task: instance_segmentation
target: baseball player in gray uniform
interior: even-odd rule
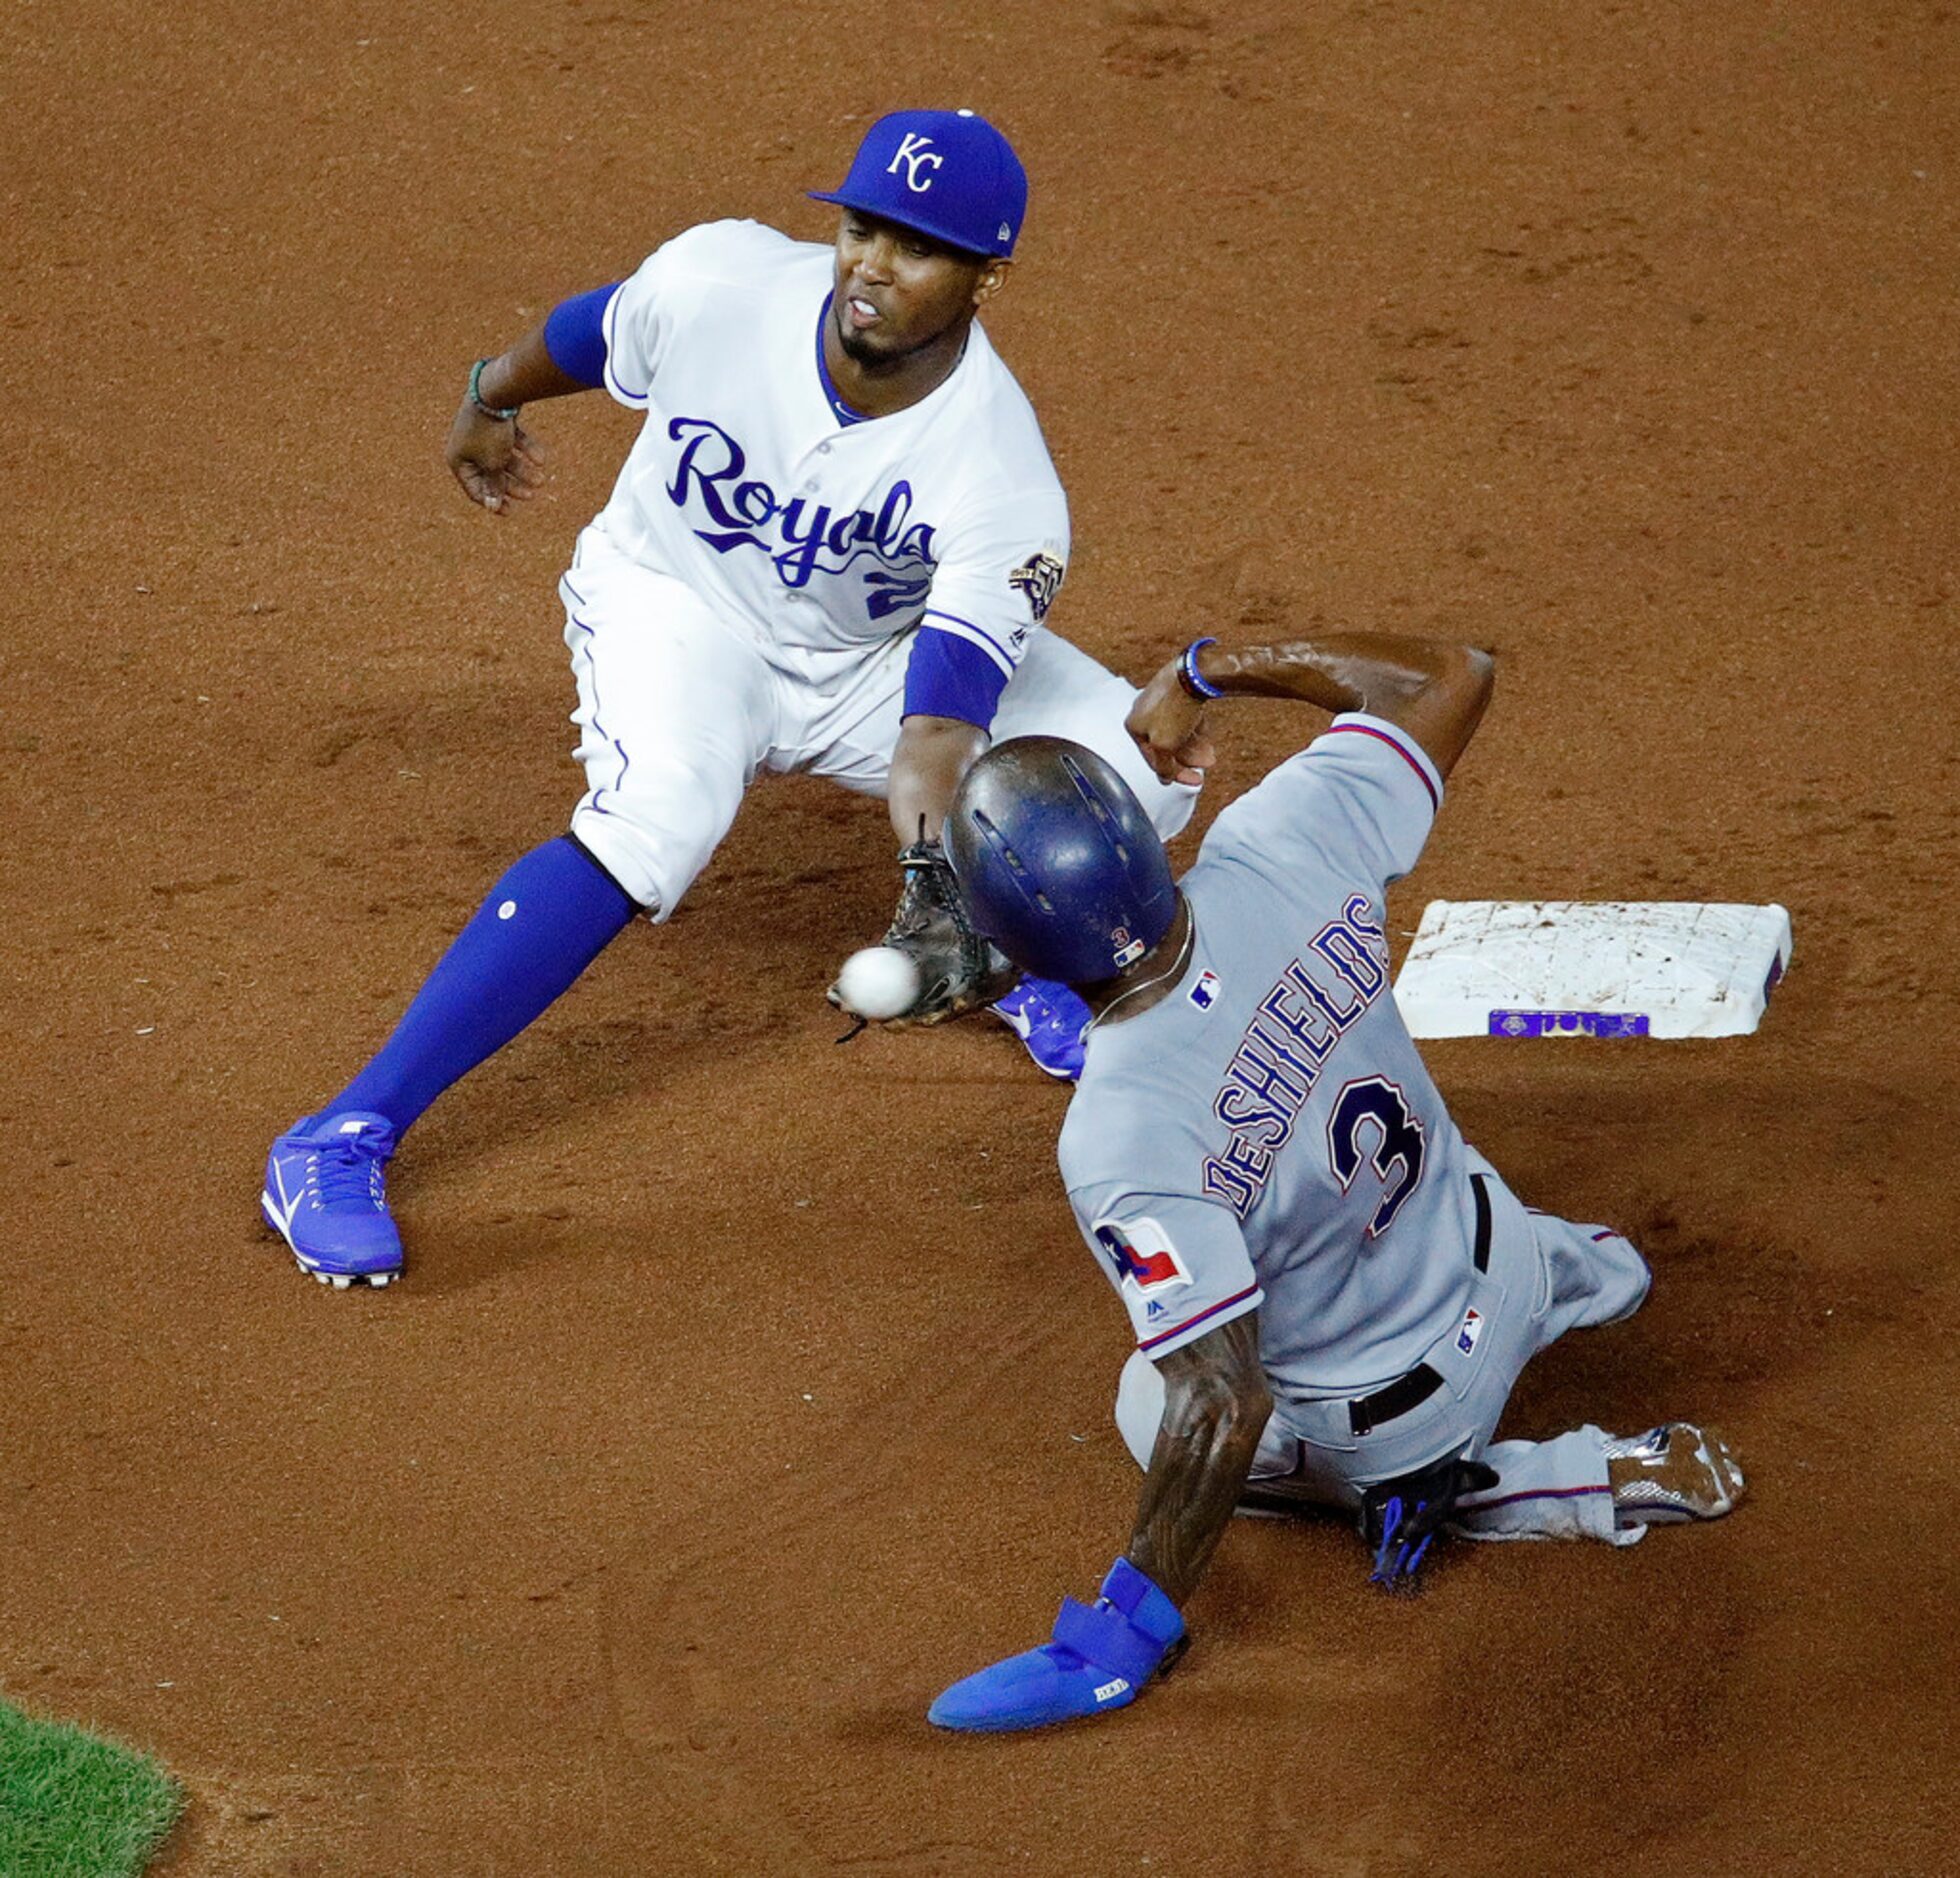
[[[1443,1527],[1482,1539],[1581,1536],[1630,1545],[1653,1523],[1716,1519],[1740,1501],[1744,1477],[1720,1436],[1680,1421],[1620,1440],[1589,1424],[1548,1442],[1492,1439],[1523,1364],[1569,1329],[1612,1324],[1640,1307],[1650,1272],[1623,1235],[1530,1210],[1456,1130],[1391,997],[1383,889],[1413,867],[1492,687],[1492,660],[1473,648],[1357,633],[1274,647],[1228,649],[1200,639],[1145,687],[1128,724],[1160,775],[1210,756],[1201,713],[1221,695],[1296,699],[1336,713],[1331,728],[1217,817],[1191,870],[1175,883],[1149,820],[1117,773],[1086,748],[1043,736],[999,744],[967,774],[946,823],[947,853],[974,926],[1025,968],[1077,986],[1094,1015],[1058,1155],[1081,1233],[1130,1312],[1138,1343],[1118,1387],[1117,1425],[1146,1474],[1134,1531],[1092,1606],[1066,1600],[1050,1643],[965,1678],[933,1703],[931,1720],[953,1729],[1019,1729],[1124,1706],[1185,1647],[1183,1611],[1235,1509],[1328,1506],[1352,1513],[1374,1551],[1377,1582],[1406,1584]]]

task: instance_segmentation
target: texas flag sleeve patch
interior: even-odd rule
[[[1140,1350],[1156,1358],[1257,1305],[1261,1294],[1235,1230],[1229,1258],[1200,1239],[1195,1251],[1182,1251],[1159,1220],[1145,1215],[1104,1216],[1089,1228],[1108,1275],[1129,1310]]]
[[[1110,1261],[1122,1290],[1129,1296],[1152,1297],[1192,1283],[1191,1274],[1163,1227],[1151,1218],[1141,1218],[1123,1221],[1107,1220],[1095,1224],[1094,1237]]]

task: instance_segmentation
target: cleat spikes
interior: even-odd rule
[[[398,1271],[383,1271],[371,1273],[338,1273],[301,1266],[302,1271],[313,1278],[319,1285],[339,1290],[364,1287],[379,1289],[384,1288],[401,1275]]]

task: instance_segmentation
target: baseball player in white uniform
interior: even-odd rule
[[[928,1023],[993,1001],[1051,1074],[1073,1075],[1087,1012],[1063,985],[1014,980],[952,931],[954,896],[936,836],[960,774],[993,737],[1044,731],[1090,744],[1126,772],[1166,836],[1188,820],[1201,766],[1158,779],[1122,727],[1136,691],[1044,627],[1070,551],[1066,504],[1031,407],[974,317],[1003,285],[1026,211],[1026,175],[1003,134],[969,112],[903,111],[866,134],[842,188],[817,196],[840,207],[835,247],[803,243],[748,221],[701,225],[667,242],[626,281],[573,297],[503,355],[476,363],[448,442],[449,463],[469,496],[498,514],[535,492],[542,454],[518,420],[524,403],[600,387],[645,419],[607,505],[585,530],[562,582],[586,786],[566,834],[526,854],[497,883],[372,1061],[273,1144],[260,1206],[305,1269],[331,1285],[387,1284],[403,1267],[383,1174],[400,1138],[438,1095],[533,1021],[637,915],[667,920],[730,826],[746,788],[762,771],[807,771],[887,799],[907,885],[891,940],[916,952],[923,986],[909,1019]]]
[[[1201,710],[1221,694],[1296,698],[1338,713],[1330,729],[1217,817],[1191,870],[1176,884],[1147,817],[1116,772],[1089,751],[1042,737],[998,745],[968,773],[947,821],[948,854],[975,926],[1020,963],[1078,985],[1094,1013],[1058,1156],[1082,1236],[1128,1308],[1138,1341],[1118,1387],[1117,1424],[1146,1475],[1134,1533],[1091,1607],[1068,1600],[1050,1643],[962,1680],[932,1705],[932,1720],[954,1729],[1022,1728],[1123,1706],[1184,1647],[1183,1607],[1235,1509],[1331,1506],[1357,1517],[1384,1585],[1408,1583],[1440,1528],[1486,1538],[1584,1536],[1629,1545],[1653,1522],[1715,1519],[1740,1500],[1744,1477],[1719,1436],[1679,1421],[1621,1440],[1590,1424],[1546,1443],[1493,1438],[1522,1365],[1570,1328],[1614,1323],[1640,1307],[1650,1273],[1624,1236],[1529,1210],[1459,1134],[1401,1021],[1390,991],[1383,889],[1413,867],[1491,689],[1492,661],[1476,650],[1366,634],[1228,651],[1203,639],[1152,679],[1130,723],[1163,772],[1202,757]]]

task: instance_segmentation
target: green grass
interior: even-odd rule
[[[184,1801],[180,1788],[154,1762],[132,1750],[68,1725],[34,1720],[0,1701],[0,1872],[7,1878],[135,1878],[175,1821]]]

